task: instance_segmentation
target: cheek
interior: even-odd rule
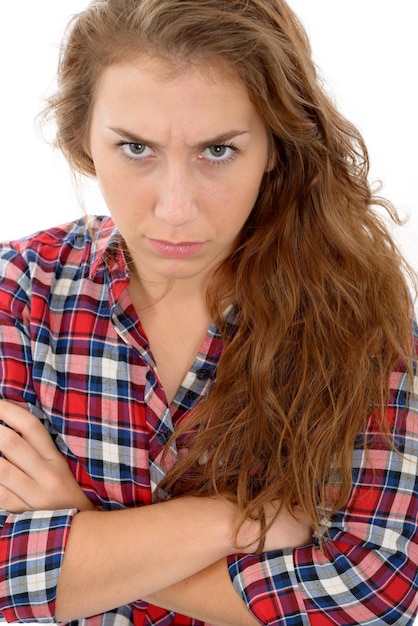
[[[213,226],[217,229],[219,234],[222,232],[222,236],[228,239],[235,238],[245,223],[253,208],[258,195],[260,181],[258,177],[252,177],[250,180],[244,173],[232,181],[223,181],[223,184],[218,183],[208,188],[202,189],[201,197],[206,208],[206,213],[210,213],[210,220]]]
[[[97,179],[99,183],[102,194],[109,209],[112,214],[122,212],[128,214],[139,204],[138,198],[141,198],[141,203],[144,203],[147,194],[143,184],[139,190],[137,184],[125,175],[119,173],[111,168],[102,169],[97,172]]]
[[[212,215],[212,223],[225,240],[234,239],[238,235],[248,218],[254,206],[253,198],[248,195],[243,194],[239,196],[236,195],[231,197],[228,202],[224,202],[222,206],[216,213]]]
[[[228,191],[228,201],[237,217],[241,216],[245,220],[251,212],[258,197],[262,176],[259,178],[254,177],[250,179],[249,177],[242,176],[238,183]]]
[[[218,208],[221,211],[223,207],[237,208],[241,211],[246,211],[250,212],[257,198],[264,171],[251,172],[251,167],[240,168],[240,169],[232,178],[228,178],[215,180],[213,184],[200,188],[200,194],[201,198],[211,201],[211,205]]]

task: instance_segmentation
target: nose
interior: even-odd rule
[[[193,221],[197,218],[198,208],[195,195],[195,187],[193,175],[186,163],[177,162],[167,164],[167,166],[158,183],[158,192],[155,207],[155,216],[159,219],[174,227],[178,227]]]

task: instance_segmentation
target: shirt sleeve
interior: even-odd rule
[[[393,426],[394,442],[399,452],[391,449],[377,435],[370,420],[366,438],[359,437],[353,456],[353,482],[347,506],[328,521],[322,549],[316,539],[308,546],[293,550],[266,553],[260,556],[235,555],[228,559],[229,571],[232,582],[254,616],[261,624],[295,626],[304,624],[316,626],[396,624],[400,626],[412,625],[418,602],[418,467],[418,381],[416,377],[412,390],[404,371],[395,371],[391,378],[391,396],[388,417]]]
[[[0,510],[0,613],[8,621],[54,621],[56,587],[72,518],[77,511],[73,509],[64,511],[41,511],[16,514]],[[14,402],[28,409],[48,425],[38,401],[32,382],[31,372],[32,364],[30,342],[30,310],[31,282],[29,266],[18,252],[11,247],[2,246],[0,252],[0,398]]]

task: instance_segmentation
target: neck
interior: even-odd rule
[[[208,281],[202,281],[200,277],[195,279],[157,281],[141,276],[134,270],[131,274],[130,290],[137,303],[141,303],[140,308],[157,306],[178,308],[179,304],[203,308],[206,310],[206,291]]]

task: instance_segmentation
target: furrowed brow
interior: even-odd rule
[[[249,130],[242,130],[234,129],[222,134],[198,142],[191,147],[195,148],[213,145],[220,145],[234,138],[252,132]],[[111,127],[108,129],[119,135],[124,140],[129,143],[136,143],[150,146],[161,147],[159,143],[144,137],[141,137],[130,131],[119,127]]]
[[[220,145],[229,141],[234,138],[252,132],[249,130],[232,130],[225,133],[208,139],[203,141],[198,142],[194,147],[207,146],[216,145]]]
[[[149,140],[144,137],[140,137],[129,131],[118,127],[111,127],[108,129],[117,134],[124,140],[129,143],[136,143],[140,144],[149,145],[160,146],[156,142]]]

